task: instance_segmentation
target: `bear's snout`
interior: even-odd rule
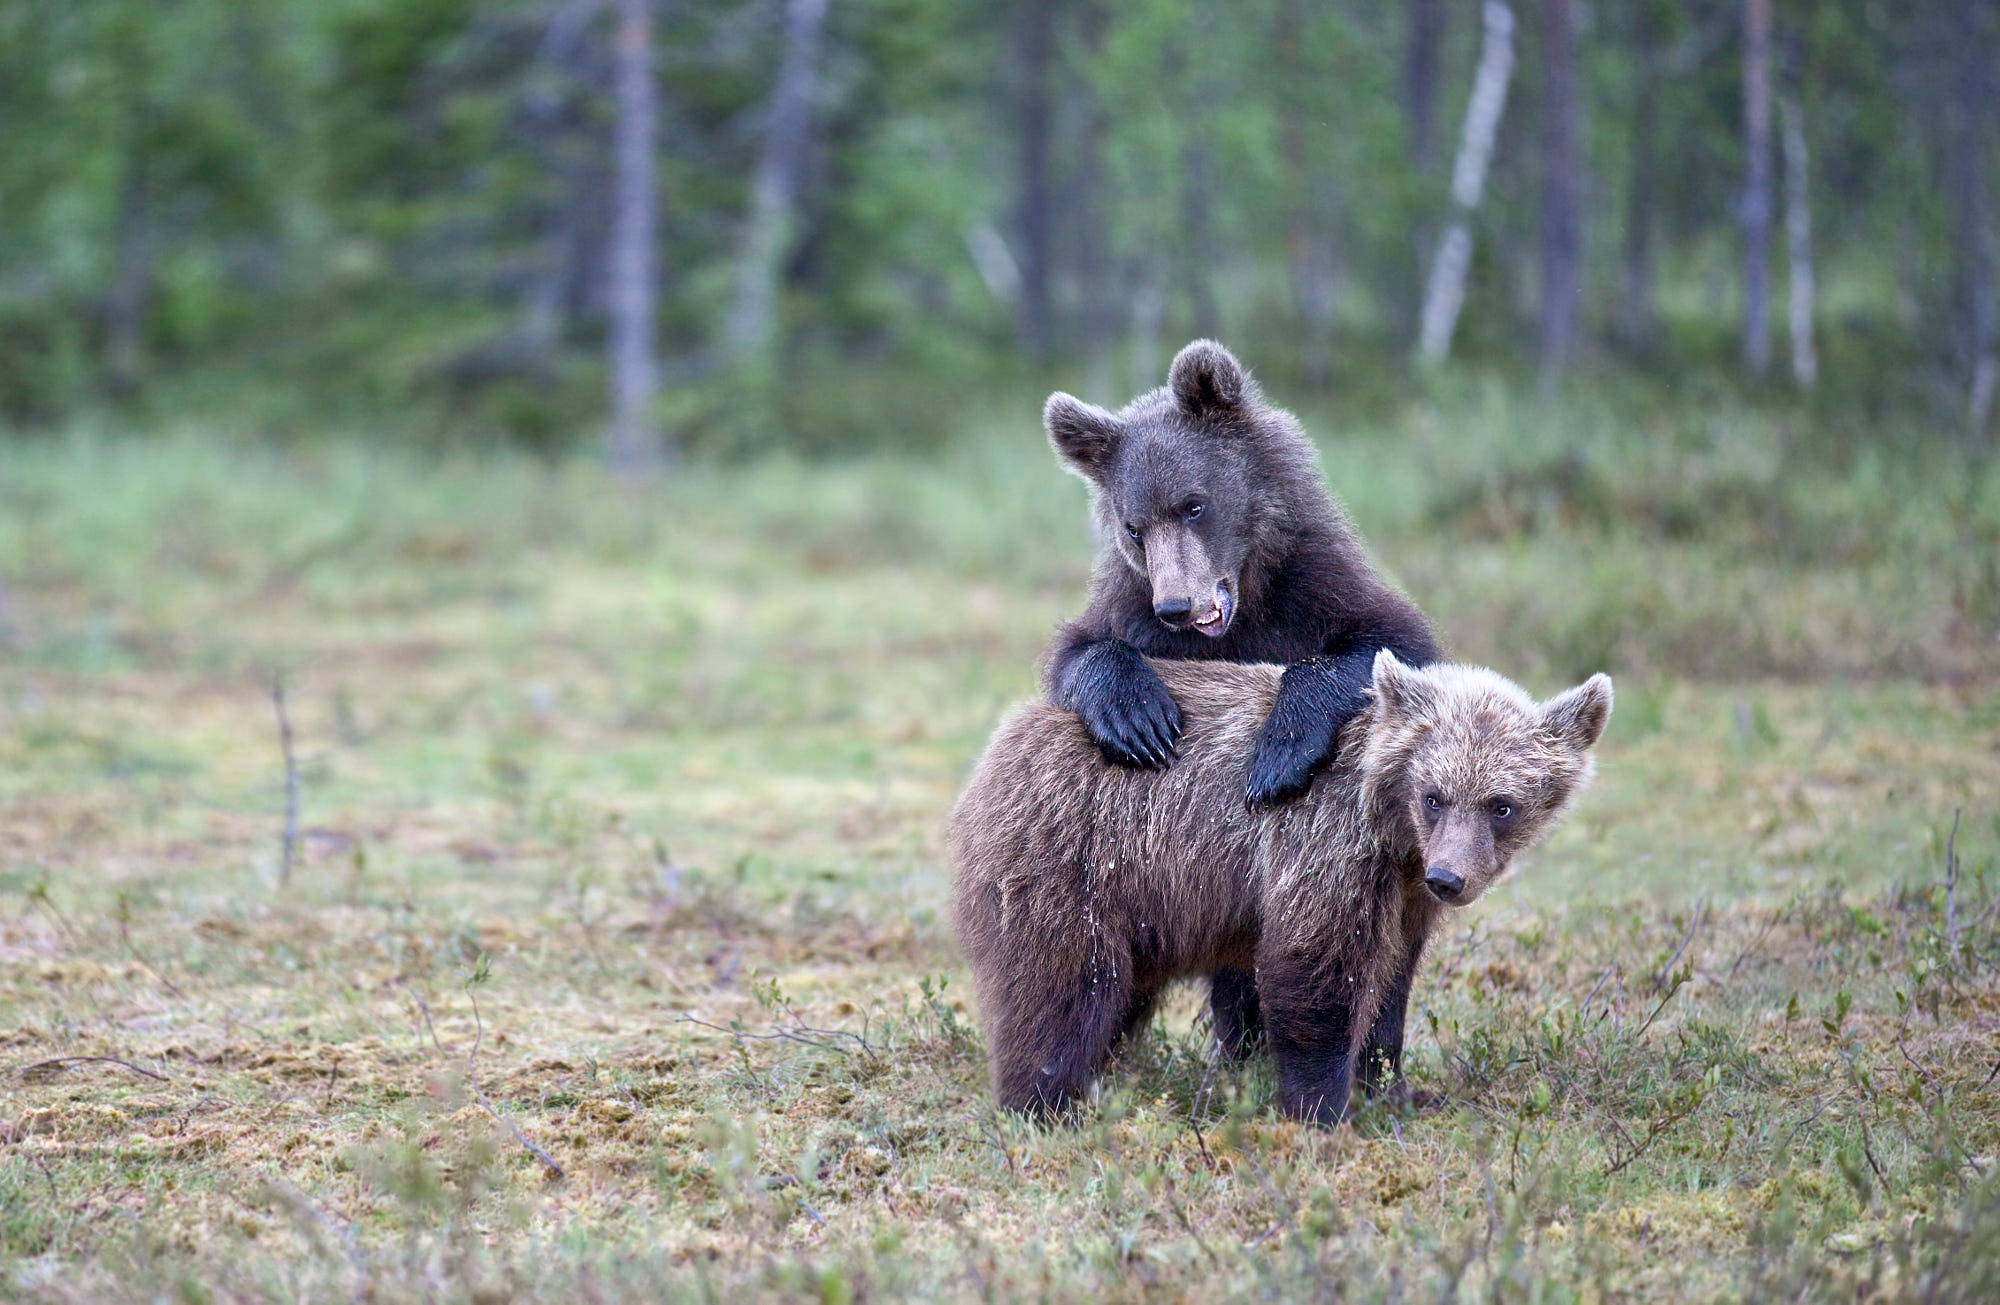
[[[1179,627],[1185,626],[1192,621],[1193,607],[1192,599],[1181,597],[1155,603],[1154,611],[1157,618],[1170,626]]]
[[[1425,882],[1432,894],[1441,902],[1450,903],[1460,896],[1464,888],[1464,879],[1445,864],[1436,864],[1426,870]]]

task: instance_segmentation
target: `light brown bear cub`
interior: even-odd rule
[[[1612,682],[1602,674],[1542,705],[1495,672],[1446,664],[1413,670],[1385,650],[1375,659],[1372,701],[1342,731],[1334,759],[1296,804],[1258,812],[1244,808],[1245,770],[1284,669],[1274,665],[1158,661],[1151,664],[1181,707],[1185,726],[1177,761],[1161,771],[1110,766],[1075,715],[1038,702],[1017,709],[994,735],[952,817],[955,928],[972,969],[1000,1103],[1036,1115],[1064,1112],[1087,1089],[1119,1039],[1144,1024],[1171,980],[1255,970],[1255,997],[1211,991],[1224,1048],[1239,1055],[1261,1026],[1277,1064],[1281,1105],[1289,1114],[1327,1124],[1344,1118],[1357,1054],[1367,1090],[1399,1072],[1408,990],[1394,991],[1397,972],[1410,973],[1443,906],[1469,905],[1504,873],[1512,857],[1539,838],[1590,777],[1590,754],[1612,710]]]

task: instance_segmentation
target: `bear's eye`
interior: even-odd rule
[[[1129,537],[1136,543],[1142,542],[1142,533],[1135,525],[1127,524],[1125,530]]]
[[[1183,513],[1188,520],[1192,520],[1201,516],[1206,506],[1203,502],[1197,499],[1190,499],[1183,507]]]
[[[1433,812],[1442,811],[1442,803],[1440,797],[1435,793],[1425,793],[1424,800],[1426,807]]]
[[[1503,822],[1510,819],[1515,813],[1515,808],[1511,803],[1505,800],[1496,800],[1492,805],[1492,816],[1494,820]]]

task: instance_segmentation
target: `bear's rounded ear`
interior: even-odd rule
[[[1563,744],[1579,752],[1587,751],[1597,742],[1606,726],[1613,707],[1613,685],[1610,676],[1598,673],[1584,683],[1555,697],[1544,704],[1541,714],[1541,727]]]
[[[1243,405],[1247,384],[1243,368],[1229,350],[1213,340],[1199,339],[1185,346],[1176,356],[1170,368],[1169,385],[1179,407],[1189,416],[1200,417],[1223,412],[1233,412]]]
[[[1089,480],[1102,483],[1124,433],[1124,423],[1114,414],[1062,392],[1055,392],[1046,401],[1043,418],[1051,443],[1058,457],[1073,471]]]
[[[1385,717],[1407,716],[1421,711],[1430,701],[1430,686],[1419,671],[1406,665],[1388,648],[1378,650],[1373,666],[1372,680],[1376,699],[1382,706]]]

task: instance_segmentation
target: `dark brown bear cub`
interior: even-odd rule
[[[1342,731],[1336,756],[1295,806],[1246,811],[1241,790],[1255,738],[1280,690],[1280,666],[1156,661],[1151,667],[1182,707],[1184,730],[1178,763],[1158,772],[1108,765],[1076,716],[1040,702],[1017,709],[997,731],[953,814],[954,922],[973,974],[1001,1104],[1037,1115],[1061,1113],[1086,1091],[1119,1038],[1144,1024],[1167,983],[1229,969],[1254,972],[1254,997],[1277,1065],[1281,1105],[1289,1114],[1327,1124],[1344,1118],[1357,1055],[1372,1068],[1399,1065],[1406,985],[1437,912],[1474,901],[1544,832],[1588,779],[1593,747],[1611,713],[1612,683],[1601,675],[1541,705],[1494,672],[1457,666],[1406,667],[1385,650],[1376,657],[1370,702]]]
[[[1145,659],[1285,663],[1272,710],[1246,761],[1244,795],[1255,804],[1282,801],[1300,792],[1331,753],[1337,731],[1361,706],[1377,650],[1388,648],[1407,664],[1422,666],[1438,656],[1431,630],[1416,608],[1372,568],[1355,533],[1320,481],[1312,447],[1291,414],[1264,402],[1254,381],[1226,348],[1197,339],[1174,358],[1166,386],[1138,397],[1116,414],[1057,392],[1045,404],[1044,422],[1057,456],[1091,486],[1093,515],[1107,542],[1086,610],[1061,632],[1047,656],[1047,688],[1051,703],[1076,713],[1108,760],[1144,769],[1168,763],[1182,728],[1181,707]]]

